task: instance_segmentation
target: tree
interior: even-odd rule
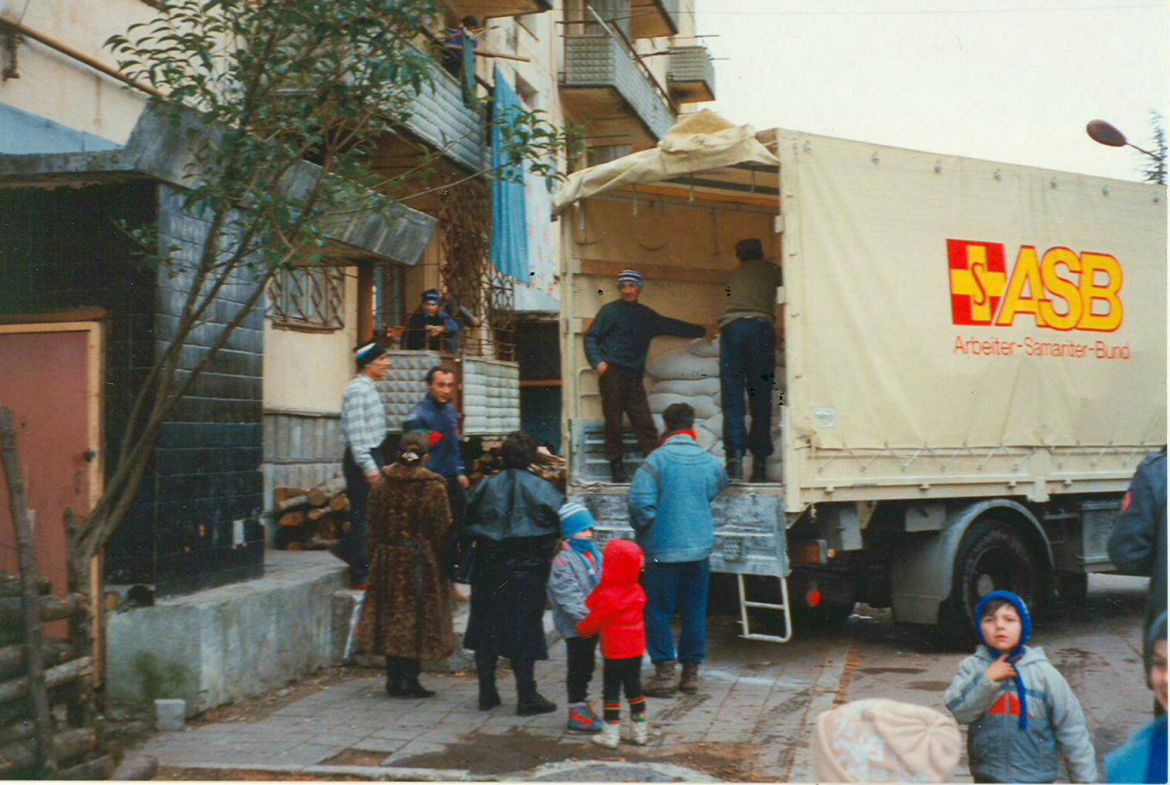
[[[267,283],[280,268],[321,262],[327,254],[329,227],[357,212],[386,212],[423,177],[438,155],[391,179],[380,178],[370,164],[378,140],[401,126],[428,79],[430,56],[419,44],[434,11],[431,0],[164,0],[156,17],[107,40],[123,73],[136,83],[163,95],[154,104],[177,125],[186,129],[195,154],[186,169],[184,209],[202,218],[209,228],[196,254],[183,254],[163,245],[154,227],[123,226],[141,247],[144,262],[169,277],[185,296],[173,338],[159,349],[131,406],[100,501],[71,534],[70,567],[77,584],[88,587],[90,560],[102,551],[135,502],[164,422],[263,297]],[[510,160],[550,177],[567,138],[536,112],[514,113],[506,130]],[[216,327],[207,317],[226,287],[242,284],[249,294],[227,325]],[[216,331],[192,367],[184,371],[179,361],[194,330]]]
[[[1167,143],[1164,119],[1157,111],[1151,111],[1152,144],[1153,150],[1150,160],[1142,171],[1142,178],[1144,182],[1167,185]]]

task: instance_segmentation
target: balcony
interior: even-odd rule
[[[545,12],[552,8],[550,0],[443,0],[443,4],[457,20],[467,16],[474,16],[481,22],[486,19],[497,17],[506,17]]]
[[[679,15],[679,0],[632,0],[630,32],[632,38],[636,39],[678,35],[678,25]]]
[[[642,68],[622,41],[605,33],[565,36],[565,69],[562,75],[562,100],[571,119],[584,126],[592,145],[632,145],[639,149],[654,145],[675,123],[675,112],[668,98],[646,70]]]
[[[433,60],[429,64],[429,82],[424,82],[420,93],[414,100],[411,115],[404,124],[407,131],[429,146],[441,152],[448,158],[469,170],[476,171],[484,167],[485,149],[482,121],[478,112],[465,105],[460,82]]]
[[[715,78],[713,62],[708,50],[701,46],[679,46],[670,49],[667,77],[667,87],[673,99],[680,103],[689,103],[715,100]]]

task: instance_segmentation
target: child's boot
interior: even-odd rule
[[[592,712],[587,702],[569,704],[567,730],[582,733],[597,733],[602,731],[602,724]]]
[[[630,731],[627,740],[636,745],[643,746],[649,744],[649,721],[644,713],[633,718],[629,725]]]
[[[592,737],[591,741],[601,746],[612,749],[617,748],[620,740],[621,732],[621,726],[620,721],[614,721],[612,722],[603,722],[600,732],[596,735]]]

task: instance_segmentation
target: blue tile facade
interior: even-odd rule
[[[138,262],[133,245],[117,227],[117,221],[158,226],[163,242],[178,247],[180,257],[192,258],[206,225],[183,212],[177,192],[150,180],[114,184],[50,190],[18,188],[0,192],[0,315],[43,313],[95,306],[108,310],[104,397],[107,467],[111,467],[133,398],[156,354],[174,330],[184,291],[182,276],[158,275]],[[263,307],[257,308],[166,424],[137,501],[108,548],[106,570],[109,583],[152,583],[158,595],[179,594],[261,575],[263,570],[263,534],[257,518],[261,503],[261,394]],[[228,286],[208,318],[221,325],[236,313],[251,288],[245,279]],[[215,331],[212,326],[195,331],[181,352],[180,367],[189,369],[199,361]]]

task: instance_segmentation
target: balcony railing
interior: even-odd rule
[[[608,144],[654,144],[674,125],[675,115],[668,98],[645,69],[641,67],[622,40],[608,33],[565,35],[565,67],[562,83],[566,103],[575,108],[578,121],[584,123],[589,135],[614,137]],[[599,92],[612,94],[617,98],[616,107],[608,105]],[[623,135],[629,136],[625,140],[618,138]],[[627,118],[635,122],[621,122]],[[616,129],[616,133],[602,133]]]
[[[680,46],[670,48],[669,63],[667,77],[667,86],[673,98],[680,103],[711,101],[715,100],[715,76],[713,62],[709,51],[704,46]]]
[[[464,103],[461,85],[457,79],[432,60],[429,65],[428,81],[424,82],[420,93],[413,102],[411,115],[405,124],[407,130],[451,159],[473,171],[483,168],[485,161],[485,148],[481,114]]]

